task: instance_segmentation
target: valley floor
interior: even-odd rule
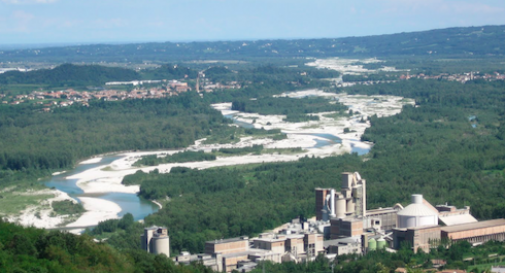
[[[223,103],[212,105],[216,109],[221,111],[223,115],[233,115],[236,120],[251,124],[256,128],[273,129],[279,129],[287,135],[286,139],[276,141],[269,138],[242,137],[238,143],[230,144],[203,144],[204,139],[198,141],[193,145],[185,149],[177,150],[123,153],[121,158],[116,160],[109,164],[102,165],[67,177],[67,179],[77,179],[77,186],[89,195],[104,193],[135,193],[139,192],[139,186],[126,186],[121,184],[123,177],[141,170],[147,172],[157,169],[162,173],[169,172],[171,168],[177,166],[201,169],[246,164],[289,161],[294,161],[305,156],[325,157],[354,152],[361,154],[366,154],[373,144],[361,142],[360,138],[364,132],[370,125],[366,120],[368,116],[375,115],[382,117],[393,115],[399,113],[405,104],[413,104],[415,101],[393,96],[362,96],[328,93],[318,90],[308,90],[299,92],[285,93],[280,96],[298,97],[311,96],[324,96],[347,105],[353,112],[352,116],[345,115],[338,116],[331,112],[314,114],[319,116],[320,120],[314,121],[295,123],[284,122],[282,115],[262,115],[250,113],[243,113],[231,110],[231,103]],[[156,154],[162,156],[186,150],[200,150],[209,151],[221,148],[236,148],[256,145],[263,145],[265,149],[278,148],[302,148],[302,153],[285,154],[273,153],[269,154],[220,157],[213,161],[208,161],[164,164],[150,167],[137,167],[131,166],[143,156]],[[67,227],[93,226],[106,219],[117,218],[121,209],[117,204],[94,197],[81,197],[79,198],[87,212],[74,222],[70,223]],[[49,228],[59,225],[64,221],[45,217],[40,221],[35,221],[33,212],[37,210],[29,209],[16,218],[16,222],[26,225]],[[101,158],[93,158],[80,164],[99,163]],[[344,134],[345,127],[349,132]]]

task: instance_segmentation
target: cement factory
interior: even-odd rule
[[[490,240],[505,241],[505,218],[478,222],[470,213],[470,206],[460,209],[446,204],[433,206],[423,198],[422,194],[412,194],[411,204],[405,207],[398,203],[391,207],[366,210],[366,182],[357,172],[351,173],[346,172],[341,174],[342,178],[340,189],[330,188],[315,188],[316,216],[307,221],[301,217],[279,227],[270,232],[261,234],[256,238],[243,237],[210,241],[205,243],[205,253],[195,254],[184,252],[172,259],[179,263],[187,263],[199,261],[216,271],[227,272],[234,270],[241,272],[247,272],[255,268],[260,261],[270,261],[276,263],[291,261],[297,263],[314,260],[321,253],[331,260],[339,255],[350,254],[363,255],[370,251],[382,250],[394,252],[406,243],[416,252],[420,249],[426,252],[435,247],[443,240],[460,241],[464,240],[476,245]],[[170,255],[168,233],[166,228],[153,227],[146,229],[140,240],[143,249],[150,253]]]
[[[151,227],[145,229],[143,235],[141,235],[141,248],[149,253],[158,254],[163,254],[170,258],[169,236],[167,228],[159,227]]]

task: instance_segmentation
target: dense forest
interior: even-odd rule
[[[327,112],[333,111],[342,112],[348,109],[347,107],[335,101],[334,103],[328,103],[328,99],[320,97],[291,98],[285,97],[271,98],[273,97],[264,97],[253,100],[234,100],[232,103],[232,110],[250,113],[257,113],[263,115],[277,115],[300,114]]]
[[[149,173],[136,173],[136,179],[141,185],[140,196],[162,200],[170,197],[170,202],[161,210],[145,219],[146,223],[167,225],[174,236],[172,247],[175,252],[186,250],[197,252],[203,250],[203,241],[211,239],[257,233],[285,222],[301,214],[309,216],[314,214],[314,188],[338,185],[341,171],[359,171],[368,182],[368,208],[391,206],[398,202],[408,204],[411,193],[422,193],[426,199],[434,204],[448,203],[459,206],[468,205],[472,207],[472,214],[480,219],[504,217],[505,152],[505,127],[504,82],[470,82],[466,84],[440,81],[405,81],[400,83],[374,86],[357,86],[344,90],[356,94],[390,94],[416,98],[417,107],[406,106],[400,114],[386,118],[369,117],[372,127],[366,130],[362,140],[374,141],[375,145],[365,160],[357,155],[348,155],[326,158],[304,158],[297,162],[266,164],[241,167],[200,170],[175,170],[170,174]],[[478,125],[468,119],[475,115]]]
[[[31,228],[25,228],[5,222],[0,219],[0,272],[11,272],[22,273],[26,272],[49,273],[92,272],[102,272],[161,273],[165,272],[184,273],[192,273],[203,272],[212,273],[212,271],[202,265],[197,263],[188,266],[177,265],[170,259],[163,255],[153,255],[141,250],[127,250],[119,251],[106,244],[94,242],[90,236],[86,235],[79,236],[65,232],[53,231]]]
[[[199,161],[211,161],[216,159],[215,155],[208,153],[203,152],[205,151],[185,151],[177,153],[171,155],[161,156],[155,155],[141,156],[143,157],[132,165],[138,167],[143,166],[156,166],[161,164],[174,163],[194,162]]]
[[[89,107],[75,105],[63,108],[56,108],[53,112],[41,113],[35,106],[27,105],[10,106],[6,105],[0,106],[0,170],[57,169],[71,167],[77,160],[95,155],[114,151],[143,149],[142,150],[185,147],[193,143],[197,139],[209,134],[210,130],[221,126],[229,121],[223,118],[220,113],[206,104],[194,92],[165,99],[153,100],[129,100],[113,102],[91,101]]]
[[[177,79],[183,79],[187,78],[192,79],[196,79],[198,72],[199,71],[180,65],[169,64],[165,64],[155,69],[146,69],[142,71],[141,70],[142,78],[145,79],[159,80],[164,79],[170,80]]]
[[[144,166],[156,166],[161,164],[174,163],[194,162],[203,161],[211,161],[216,160],[217,156],[233,156],[251,154],[261,154],[264,149],[263,145],[254,145],[249,147],[231,148],[226,148],[214,149],[210,152],[198,151],[186,151],[175,153],[171,155],[152,155],[142,156],[142,158],[137,161],[132,165],[137,167]],[[249,129],[255,131],[257,129]]]
[[[101,44],[93,45],[83,45],[35,49],[26,49],[6,51],[2,51],[0,55],[0,62],[11,61],[64,62],[92,62],[96,61],[117,62],[142,62],[146,60],[165,62],[169,61],[230,59],[247,60],[253,58],[298,58],[313,57],[320,58],[342,56],[367,56],[372,57],[417,55],[418,56],[478,56],[493,55],[503,56],[505,52],[502,42],[505,38],[504,26],[484,26],[480,27],[462,27],[405,33],[361,37],[285,40],[227,41],[174,43],[170,42],[114,45]]]

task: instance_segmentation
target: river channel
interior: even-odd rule
[[[127,213],[131,213],[136,221],[141,220],[150,214],[158,211],[159,207],[147,200],[145,200],[133,193],[116,193],[118,192],[85,194],[82,189],[77,186],[78,179],[68,179],[66,178],[94,168],[105,167],[114,161],[122,158],[123,156],[116,154],[105,156],[98,162],[87,164],[79,164],[72,170],[60,174],[54,175],[50,178],[42,182],[48,187],[57,189],[66,193],[71,197],[80,202],[80,197],[92,197],[112,202],[118,205],[122,209],[118,216],[120,217]],[[323,133],[295,133],[297,134],[314,136],[315,145],[312,147],[313,149],[320,148],[342,142],[342,140],[335,135]],[[254,128],[255,125],[237,120],[234,115],[225,115],[225,117],[232,119],[234,123],[247,129]],[[352,152],[361,155],[368,153],[369,149],[352,146]]]
[[[49,179],[42,182],[48,187],[53,187],[68,194],[71,197],[80,202],[80,197],[91,197],[101,199],[115,203],[121,207],[121,211],[118,215],[120,217],[127,213],[131,213],[135,220],[142,220],[148,215],[155,212],[160,208],[150,201],[139,198],[136,194],[128,193],[116,193],[116,192],[96,194],[86,194],[76,185],[77,179],[67,179],[67,177],[95,168],[108,165],[118,159],[122,158],[122,156],[116,155],[111,155],[109,156],[104,156],[100,162],[89,164],[79,164],[75,169],[58,175],[54,175]]]
[[[329,145],[333,145],[337,143],[341,143],[342,141],[340,138],[334,135],[325,133],[291,133],[289,134],[304,135],[310,135],[315,137],[314,140],[317,143],[311,148],[321,148]],[[235,124],[246,129],[251,129],[255,128],[253,124],[238,120],[234,114],[227,114],[229,115],[224,115],[224,117],[232,120],[234,124]],[[351,149],[351,153],[356,153],[359,155],[364,155],[368,153],[370,149],[366,148],[359,147],[352,145]]]

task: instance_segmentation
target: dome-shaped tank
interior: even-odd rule
[[[383,238],[379,238],[377,241],[377,248],[378,250],[382,250],[385,249],[387,244],[385,239]]]
[[[162,236],[156,237],[156,236],[151,239],[151,253],[156,254],[164,254],[168,257],[170,257],[169,246],[169,237],[167,236]]]
[[[377,243],[375,239],[373,238],[371,238],[368,242],[368,250],[371,251],[375,251],[377,248]]]
[[[402,210],[398,212],[397,217],[398,228],[406,228],[426,226],[434,226],[438,225],[438,212],[430,208],[423,203],[423,199],[422,195],[418,194],[412,194],[412,204],[409,205]]]

